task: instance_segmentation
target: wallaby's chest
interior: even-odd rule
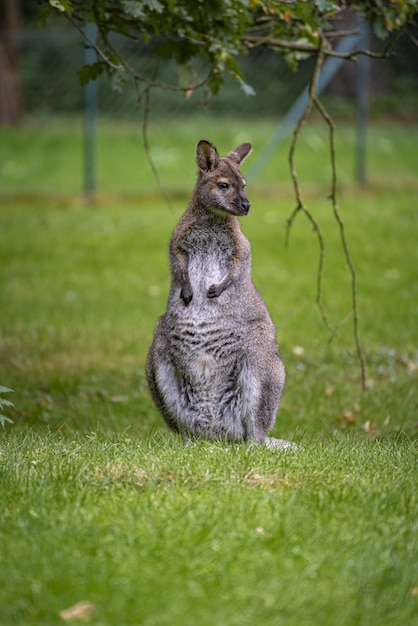
[[[191,256],[198,256],[202,258],[215,255],[220,258],[231,258],[235,245],[234,237],[230,230],[218,225],[210,226],[198,224],[189,229],[181,241],[181,247]]]
[[[192,230],[182,242],[182,247],[188,255],[188,271],[189,279],[196,296],[200,293],[205,294],[210,285],[220,282],[227,273],[235,250],[235,243],[231,236],[231,232],[218,228],[201,228],[197,227]]]

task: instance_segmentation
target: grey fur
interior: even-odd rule
[[[198,180],[188,208],[174,230],[170,244],[171,286],[166,313],[158,320],[147,362],[147,378],[154,401],[170,427],[181,434],[185,440],[196,437],[248,442],[253,440],[271,447],[289,447],[287,442],[265,438],[274,423],[285,379],[285,372],[275,337],[275,328],[262,298],[254,286],[251,276],[251,249],[248,239],[242,234],[237,216],[247,214],[250,208],[239,166],[251,149],[250,144],[242,144],[225,157],[220,157],[214,145],[201,140],[196,147],[196,160],[199,167]]]

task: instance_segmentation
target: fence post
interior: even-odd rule
[[[368,117],[369,95],[369,65],[370,63],[368,55],[359,55],[357,70],[357,110],[356,133],[356,180],[361,186],[365,186],[367,181],[367,133]],[[365,21],[359,28],[359,34],[360,38],[359,47],[366,50],[369,48],[370,34],[369,24]]]
[[[95,155],[96,151],[95,140],[96,131],[95,124],[96,120],[97,98],[97,82],[91,79],[84,87],[84,101],[85,105],[84,112],[84,192],[86,196],[91,196],[96,190],[96,162]],[[84,61],[86,65],[92,64],[96,62],[97,58],[96,52],[93,48],[86,46],[84,57]],[[95,24],[90,23],[86,25],[85,33],[91,41],[95,41],[97,34],[97,28]]]

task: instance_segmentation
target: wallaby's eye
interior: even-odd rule
[[[218,184],[218,188],[224,190],[228,189],[229,188],[229,184],[225,182],[219,182]]]

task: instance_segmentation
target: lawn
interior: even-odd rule
[[[167,250],[170,234],[189,197],[195,178],[194,145],[201,137],[212,139],[223,153],[245,139],[254,142],[254,160],[275,127],[273,123],[201,120],[150,127],[151,150],[172,204],[170,209],[156,186],[142,149],[139,125],[98,123],[98,195],[89,201],[81,196],[81,124],[76,120],[35,124],[0,133],[0,384],[13,389],[14,408],[3,407],[9,420],[0,433],[0,625],[48,626],[84,618],[94,625],[198,626],[221,625],[351,626],[412,625],[418,617],[417,380],[417,313],[418,293],[416,127],[374,124],[369,131],[369,187],[359,190],[353,179],[354,132],[345,124],[338,133],[339,202],[357,275],[360,335],[367,360],[367,391],[361,389],[352,328],[350,281],[328,195],[327,131],[316,122],[306,129],[296,158],[307,204],[320,223],[326,244],[324,302],[331,322],[339,327],[339,337],[331,340],[315,305],[318,248],[315,234],[302,215],[295,222],[287,249],[284,244],[285,224],[294,207],[284,146],[248,191],[253,210],[241,223],[253,246],[253,275],[274,319],[288,380],[273,435],[296,441],[299,450],[280,454],[262,448],[202,443],[186,447],[168,431],[149,396],[144,375],[145,360],[156,318],[164,311],[169,284]]]

